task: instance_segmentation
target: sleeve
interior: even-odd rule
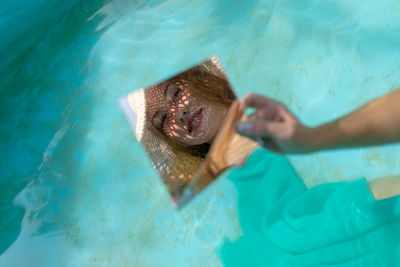
[[[222,261],[228,266],[241,266],[236,264],[246,262],[252,263],[248,266],[311,266],[395,266],[400,263],[400,196],[377,201],[372,196],[369,190],[365,179],[361,179],[351,182],[330,183],[319,185],[307,190],[301,180],[284,157],[264,151],[256,151],[249,159],[248,165],[243,168],[230,173],[230,177],[237,187],[239,216],[243,234],[239,239],[233,242],[225,242],[218,252]]]
[[[249,228],[261,231],[261,218],[268,213],[267,220],[273,220],[276,215],[278,217],[282,209],[290,199],[307,190],[301,178],[299,178],[294,169],[285,157],[281,155],[273,153],[263,149],[258,149],[250,155],[247,162],[243,168],[238,168],[234,169],[228,174],[228,178],[234,183],[238,193],[238,199],[239,219],[244,231]]]

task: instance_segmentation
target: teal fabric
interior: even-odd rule
[[[225,241],[218,252],[223,263],[227,266],[373,266],[400,266],[400,196],[378,201],[373,198],[364,179],[348,182],[329,183],[320,185],[307,189],[300,178],[285,157],[260,149],[252,154],[244,168],[232,170],[228,175],[237,187],[238,193],[238,201],[239,217],[243,235],[236,241]]]

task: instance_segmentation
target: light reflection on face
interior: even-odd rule
[[[150,107],[147,111],[148,116],[153,126],[170,138],[175,141],[185,145],[197,145],[205,143],[211,143],[217,132],[219,126],[222,122],[226,111],[226,108],[216,103],[206,103],[193,95],[185,85],[167,82],[164,82],[154,87],[151,87],[146,90],[146,98],[147,106]]]

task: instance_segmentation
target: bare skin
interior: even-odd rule
[[[239,133],[258,142],[265,148],[278,153],[291,154],[304,154],[324,150],[343,148],[368,146],[400,142],[400,88],[388,94],[371,101],[355,111],[341,118],[314,128],[306,126],[297,119],[285,106],[278,102],[260,95],[250,94],[245,96],[241,103],[245,109],[250,107],[255,108],[255,112],[246,122],[237,124],[236,129]],[[400,194],[400,175],[375,180],[369,183],[370,190],[376,199],[386,198]]]

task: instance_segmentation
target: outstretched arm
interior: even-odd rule
[[[314,145],[317,150],[334,148],[376,145],[396,142],[400,142],[400,90],[397,90],[374,100],[368,103],[354,112],[333,122],[318,127],[313,130],[314,140]]]
[[[266,148],[281,153],[308,153],[328,149],[385,144],[385,143],[400,142],[400,89],[399,89],[365,104],[359,109],[343,117],[315,128],[311,128],[304,125],[288,110],[280,103],[262,96],[251,94],[246,96],[242,101],[244,108],[252,107],[256,110],[247,122],[237,124],[237,132],[259,142]],[[400,175],[372,180],[368,182],[368,187],[375,199],[385,199],[400,194]]]
[[[237,131],[241,134],[259,142],[266,148],[281,153],[295,154],[308,153],[322,150],[349,147],[356,147],[382,144],[396,142],[400,142],[400,89],[399,89],[374,100],[366,104],[359,109],[343,117],[315,128],[308,127],[304,125],[288,110],[280,103],[268,98],[259,95],[251,94],[246,96],[242,101],[244,108],[252,107],[257,109],[247,122],[238,124]]]

